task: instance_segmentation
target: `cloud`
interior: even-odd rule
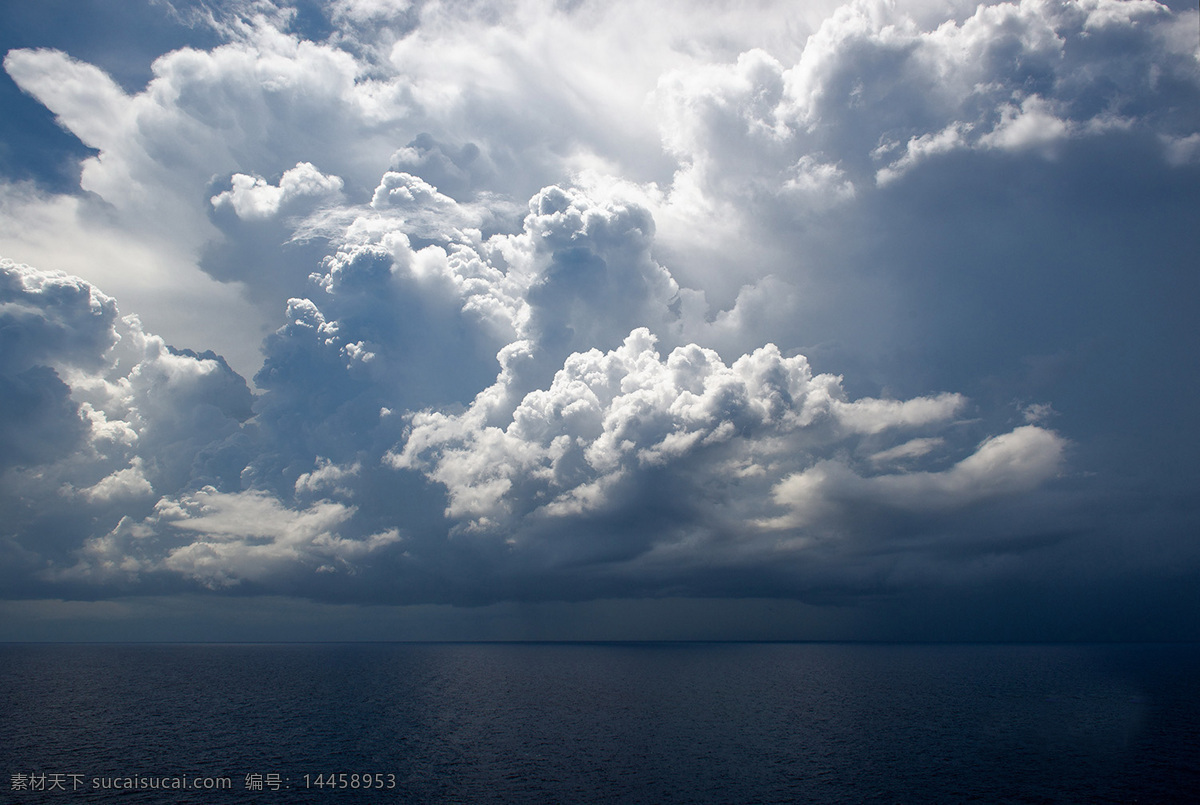
[[[355,562],[402,538],[395,528],[360,539],[345,539],[336,530],[354,514],[354,508],[323,500],[301,510],[290,509],[271,496],[260,492],[221,493],[208,485],[184,497],[159,499],[152,515],[137,523],[125,519],[110,533],[88,540],[80,551],[78,564],[52,574],[62,579],[128,577],[157,572],[174,572],[209,588],[229,587],[244,582],[263,582],[294,573],[298,569],[313,573],[355,573]]]
[[[1196,161],[1200,155],[1200,133],[1196,133],[1183,137],[1164,137],[1164,143],[1166,150],[1168,162],[1174,165],[1183,165]]]
[[[1001,120],[992,131],[980,138],[980,144],[985,147],[993,147],[1009,150],[1041,150],[1049,154],[1049,148],[1070,134],[1068,124],[1055,115],[1045,100],[1035,94],[1023,99],[1019,108],[1010,105],[1001,109]]]
[[[770,528],[800,528],[810,522],[796,514],[766,520],[755,514],[779,506],[808,511],[845,497],[919,511],[936,511],[986,498],[1013,496],[1043,484],[1061,464],[1063,440],[1051,432],[1030,426],[990,439],[947,471],[909,471],[890,459],[923,459],[947,446],[945,437],[924,437],[871,453],[872,438],[886,433],[892,441],[916,430],[947,428],[966,403],[959,395],[946,394],[904,401],[870,399],[848,400],[838,377],[813,374],[803,356],[786,358],[771,344],[726,365],[716,353],[693,344],[675,348],[665,359],[655,350],[655,339],[647,329],[632,332],[618,349],[571,354],[548,388],[530,391],[511,409],[513,375],[507,371],[462,414],[416,413],[405,442],[385,458],[396,468],[421,470],[448,490],[447,516],[470,532],[490,533],[520,542],[522,533],[553,532],[561,542],[580,527],[571,520],[614,516],[614,511],[644,505],[635,490],[655,486],[654,476],[672,475],[676,526],[741,522],[743,531],[755,523]],[[857,476],[845,461],[824,456],[867,454],[871,477]],[[667,538],[642,533],[643,551]]]
[[[46,275],[6,259],[0,261],[0,334],[4,347],[0,370],[0,466],[34,466],[68,454],[79,446],[88,428],[60,373],[94,370],[101,365],[100,357],[115,341],[116,308],[114,301],[76,278],[59,275]]]
[[[55,216],[55,231],[38,236],[34,251],[25,246],[31,237],[23,227],[4,239],[6,254],[15,241],[25,260],[71,271],[114,288],[126,299],[137,297],[142,315],[171,340],[203,350],[217,343],[249,375],[261,362],[253,352],[278,312],[280,279],[296,269],[291,255],[279,253],[278,244],[291,234],[281,229],[264,236],[262,229],[281,206],[335,199],[338,186],[356,188],[374,178],[398,143],[373,131],[389,120],[388,103],[379,109],[380,119],[369,119],[356,99],[354,58],[340,49],[297,39],[276,29],[271,19],[259,15],[227,43],[210,50],[185,48],[165,54],[153,64],[153,78],[142,90],[126,92],[96,68],[53,50],[12,50],[5,58],[5,67],[17,85],[49,107],[60,124],[99,152],[83,162],[79,189],[87,194],[71,201],[75,214]],[[59,245],[65,237],[77,249],[98,237],[104,242],[122,243],[127,251],[146,249],[156,256],[135,282],[90,261],[81,261]],[[243,314],[218,326],[197,314],[197,307],[228,308],[233,303]],[[218,215],[224,206],[258,225],[238,231]],[[258,311],[236,296],[237,286],[220,283],[242,283]],[[177,284],[186,284],[195,296],[172,293]],[[205,284],[203,270],[220,282]],[[281,177],[276,186],[260,177]],[[23,214],[33,199],[17,205]],[[212,186],[234,175],[231,184]]]
[[[129,467],[116,471],[102,479],[87,489],[81,490],[81,494],[91,502],[102,502],[139,497],[153,494],[154,489],[143,473],[141,457],[134,456]]]
[[[718,2],[698,16],[670,3],[650,15],[618,3],[610,9],[519,1],[496,15],[465,15],[444,4],[348,3],[327,7],[328,39],[309,42],[290,27],[294,13],[271,4],[234,4],[212,22],[230,41],[211,50],[182,49],[159,58],[151,84],[131,94],[113,84],[100,94],[73,91],[97,69],[54,51],[13,50],[5,64],[19,85],[53,109],[61,123],[101,152],[85,164],[82,187],[104,199],[125,229],[167,237],[216,278],[245,283],[261,310],[251,342],[267,332],[282,299],[303,294],[297,263],[323,255],[278,250],[291,231],[241,232],[207,214],[211,197],[262,221],[290,191],[266,181],[309,164],[340,180],[351,207],[366,203],[385,166],[463,202],[484,202],[451,225],[510,232],[524,200],[541,188],[596,168],[645,188],[658,187],[662,201],[649,207],[677,281],[706,293],[708,303],[723,309],[766,275],[806,284],[821,262],[800,244],[788,243],[779,226],[801,233],[828,228],[828,217],[875,183],[889,184],[918,162],[964,150],[1055,152],[1057,143],[1121,130],[1154,132],[1172,161],[1184,161],[1198,122],[1186,113],[1196,86],[1186,18],[1150,2],[1057,6],[1031,2],[946,9],[854,3],[836,8],[740,10]],[[795,336],[778,323],[730,347],[739,351]],[[433,217],[452,207],[426,204],[410,233],[437,234]],[[236,186],[208,188],[213,176],[236,176]],[[328,227],[296,221],[306,239]],[[176,341],[173,322],[166,316],[157,331]],[[351,210],[331,218],[343,226]]]
[[[353,507],[323,499],[294,508],[265,492],[241,489],[241,474],[262,446],[256,429],[248,425],[253,399],[246,384],[219,356],[170,348],[159,337],[145,333],[135,317],[120,317],[114,301],[80,279],[2,262],[4,355],[4,434],[13,436],[5,453],[3,506],[8,517],[9,536],[44,556],[51,567],[41,576],[52,583],[136,583],[148,574],[174,574],[214,588],[246,580],[261,582],[298,566],[325,573],[350,571],[355,560],[399,538],[397,528],[386,528],[361,537],[341,537],[336,529],[354,514]],[[296,481],[297,494],[343,491],[337,482],[354,477],[358,468],[319,464]],[[22,406],[30,396],[33,377],[43,383],[40,404]],[[80,544],[71,545],[78,530],[94,532]],[[55,532],[65,524],[69,527],[63,543]]]
[[[304,494],[315,494],[325,490],[331,490],[340,495],[351,495],[353,478],[359,474],[362,468],[360,463],[356,463],[347,467],[338,466],[326,459],[318,457],[316,469],[302,474],[297,478],[294,487],[297,496]]]
[[[86,279],[91,286],[105,288],[109,296],[120,299],[125,309],[139,311],[139,318],[156,333],[170,332],[172,343],[199,345],[222,354],[242,372],[253,371],[261,362],[257,344],[269,329],[245,296],[244,283],[220,283],[199,269],[177,243],[145,238],[113,225],[108,209],[94,207],[95,198],[47,194],[27,185],[0,185],[0,195],[0,251],[14,261]],[[229,318],[225,327],[213,327],[213,321]]]
[[[5,455],[2,502],[13,537],[58,558],[74,534],[154,504],[155,496],[202,484],[235,485],[246,458],[244,422],[251,416],[251,395],[244,381],[217,355],[174,350],[157,337],[145,333],[136,317],[121,317],[114,301],[78,278],[41,271],[6,260],[0,263],[4,291],[0,307],[6,344],[0,381],[3,385]]]
[[[790,66],[759,50],[746,51],[732,64],[682,70],[661,80],[657,92],[664,145],[680,158],[686,181],[676,181],[677,204],[695,204],[686,194],[766,199],[765,189],[778,186],[786,166],[819,159],[836,192],[821,193],[827,204],[853,196],[853,189],[871,174],[881,185],[892,181],[918,161],[959,149],[994,148],[1052,154],[1051,146],[1067,138],[1092,136],[1115,127],[1144,127],[1177,136],[1190,136],[1198,121],[1146,100],[1165,97],[1195,80],[1194,60],[1174,35],[1181,20],[1153,1],[1056,5],[1030,2],[978,6],[962,23],[951,20],[926,30],[901,8],[863,2],[843,5],[810,37],[799,59]]]
[[[114,343],[117,312],[115,301],[80,279],[62,274],[41,272],[8,259],[0,259],[0,288],[3,292],[3,330],[6,346],[2,360],[6,372],[52,363],[64,367],[96,368],[101,362],[101,355]]]
[[[144,87],[122,87],[96,67],[57,50],[14,49],[4,69],[95,154],[84,161],[78,194],[57,196],[10,184],[0,205],[0,249],[52,270],[0,262],[0,536],[9,575],[40,596],[202,589],[374,602],[453,603],[661,595],[851,597],[877,590],[953,583],[963,573],[1038,576],[1048,549],[1067,567],[1071,539],[1109,540],[1140,517],[1132,504],[1111,517],[1095,515],[1096,501],[1136,499],[1175,535],[1195,520],[1187,458],[1195,382],[1181,369],[1197,345],[1184,300],[1192,298],[1199,89],[1193,14],[1149,2],[844,4],[666,4],[517,2],[479,5],[342,0],[300,13],[283,3],[227,3],[202,21],[222,42],[163,53]]]
[[[268,184],[263,178],[235,173],[231,180],[232,188],[212,197],[211,202],[214,207],[229,204],[240,218],[250,220],[269,218],[277,214],[281,208],[298,198],[331,196],[342,190],[343,182],[339,177],[322,175],[311,163],[303,162],[283,173],[278,186]]]
[[[0,444],[3,448],[3,465],[35,465],[51,457],[68,452],[76,446],[84,430],[84,424],[75,405],[69,400],[69,389],[51,368],[45,367],[34,367],[20,372],[0,374],[0,414],[3,418],[3,425],[0,429]]]
[[[956,122],[936,133],[927,133],[911,138],[906,145],[902,156],[876,172],[876,182],[882,186],[901,176],[910,168],[922,161],[940,154],[950,153],[966,146],[965,135],[974,127],[970,124]],[[876,149],[873,154],[886,153],[895,149],[895,143],[889,143]]]
[[[330,13],[331,17],[335,22],[344,19],[360,24],[370,22],[374,23],[385,22],[398,16],[409,10],[411,3],[407,0],[335,0]]]
[[[260,493],[223,494],[206,487],[195,494],[176,501],[162,501],[156,506],[157,522],[175,531],[196,532],[196,539],[186,545],[172,549],[165,559],[165,567],[210,585],[228,585],[241,579],[256,580],[276,575],[280,568],[299,564],[325,573],[353,571],[353,561],[400,539],[398,529],[392,529],[358,540],[341,538],[335,531],[354,511],[338,503],[321,502],[301,511],[287,509],[271,498]]]
[[[944,440],[938,437],[916,438],[890,448],[885,449],[871,455],[869,460],[873,463],[884,464],[918,458],[927,454],[944,444]]]
[[[454,207],[452,200],[438,192],[436,188],[419,178],[406,173],[389,171],[382,178],[372,197],[371,206],[376,209],[395,207],[403,208],[433,205],[445,207]]]
[[[843,462],[836,460],[825,461],[780,481],[771,492],[775,503],[790,510],[787,515],[763,521],[764,526],[774,528],[793,528],[821,523],[826,527],[837,518],[837,510],[868,506],[907,511],[940,510],[960,508],[992,498],[1013,496],[1034,489],[1056,474],[1063,466],[1065,441],[1053,432],[1030,424],[984,441],[975,452],[943,471],[931,472],[895,473],[866,477],[860,476]],[[923,451],[932,444],[925,442],[919,447]]]

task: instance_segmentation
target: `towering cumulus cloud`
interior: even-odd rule
[[[1189,215],[1200,203],[1200,69],[1195,10],[1145,1],[779,5],[678,4],[357,2],[303,4],[257,0],[170,9],[193,45],[161,54],[140,86],[58,49],[11,49],[6,73],[88,148],[76,193],[6,179],[0,224],[0,575],[13,598],[264,595],[356,604],[479,604],[677,597],[783,599],[868,606],[983,590],[997,602],[1024,590],[1150,584],[1165,565],[1191,579],[1200,569],[1189,442],[1196,333],[1183,300],[1195,296],[1197,245]],[[1129,533],[1147,522],[1153,530],[1142,552]]]

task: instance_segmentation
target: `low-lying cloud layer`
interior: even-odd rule
[[[1200,67],[1195,14],[1144,0],[1024,3],[987,5],[855,3],[808,13],[765,5],[731,24],[733,9],[715,3],[707,17],[670,4],[638,15],[630,5],[502,3],[468,13],[452,4],[335,2],[322,6],[319,36],[283,3],[197,4],[176,12],[225,43],[161,55],[145,88],[122,88],[100,68],[54,50],[12,49],[5,70],[96,155],[84,161],[78,196],[16,184],[1,213],[0,312],[0,572],[12,597],[58,597],[226,591],[363,603],[466,603],[672,596],[785,597],[818,602],[980,581],[1044,579],[1052,563],[1075,579],[1153,571],[1163,556],[1196,572],[1195,506],[1174,495],[1197,477],[1174,457],[1196,428],[1173,400],[1195,380],[1161,373],[1197,345],[1180,300],[1195,288],[1196,241],[1179,213],[1200,201]],[[1150,511],[1160,558],[1138,559],[1125,531]],[[88,245],[160,257],[85,270]],[[1070,563],[1089,541],[1111,551],[1116,561]],[[1140,360],[1149,374],[1142,409],[1128,381]],[[1162,471],[1137,463],[1150,451],[1165,456]]]

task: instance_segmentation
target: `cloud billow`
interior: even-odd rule
[[[662,357],[651,328],[629,324],[648,323],[679,340],[679,286],[650,255],[654,230],[650,212],[633,204],[597,205],[582,194],[551,187],[534,198],[522,233],[415,250],[401,232],[347,228],[349,241],[312,276],[313,298],[292,299],[284,326],[268,340],[253,422],[247,386],[216,357],[170,350],[80,280],[59,279],[105,328],[80,315],[79,329],[99,330],[106,338],[61,337],[89,346],[72,386],[93,418],[91,443],[106,446],[99,462],[113,470],[82,489],[78,497],[90,505],[135,499],[146,513],[140,520],[125,513],[108,531],[88,538],[74,564],[45,574],[50,579],[132,580],[147,574],[175,574],[216,589],[247,582],[291,593],[303,572],[344,572],[414,530],[427,534],[406,553],[463,551],[428,538],[430,528],[510,546],[497,574],[538,577],[595,552],[597,522],[640,522],[641,488],[667,484],[688,503],[673,505],[673,539],[694,541],[692,529],[738,533],[743,554],[782,544],[803,545],[807,513],[820,512],[823,529],[840,532],[831,501],[849,493],[882,506],[923,509],[919,495],[898,493],[907,476],[915,489],[939,489],[930,507],[938,511],[1035,486],[1060,468],[1062,438],[1032,424],[998,441],[1040,440],[1042,452],[1018,483],[995,439],[941,473],[922,471],[950,447],[938,434],[954,427],[967,402],[958,394],[942,394],[908,400],[848,399],[836,376],[814,375],[803,356],[785,357],[771,344],[726,364],[714,350],[685,342]],[[364,478],[416,472],[445,489],[444,522],[427,515],[364,534],[355,502]],[[674,548],[658,534],[626,528],[620,562],[634,566],[644,556]],[[476,378],[500,370],[459,415],[435,407],[471,397],[468,369],[462,360],[476,354]],[[841,470],[829,496],[807,479],[836,454]],[[868,458],[923,437],[930,448],[882,465]],[[50,280],[31,269],[9,263],[10,276],[45,286]],[[438,392],[435,364],[458,360]],[[731,560],[719,549],[712,556],[715,567]],[[608,351],[580,346],[618,342]],[[124,353],[138,361],[122,373]],[[435,345],[443,353],[413,356]],[[140,352],[122,353],[122,340]]]
[[[524,1],[478,20],[439,4],[329,3],[321,42],[299,35],[285,3],[255,3],[206,20],[225,44],[161,55],[143,91],[121,89],[99,69],[54,50],[13,50],[5,70],[99,156],[87,159],[76,197],[14,196],[3,221],[44,221],[75,239],[137,244],[186,289],[204,277],[251,305],[252,318],[205,316],[200,331],[261,346],[255,366],[219,356],[210,342],[183,348],[85,279],[8,260],[0,264],[0,506],[6,578],[21,579],[21,595],[177,589],[276,594],[365,603],[457,603],[625,596],[783,596],[815,600],[1042,573],[1039,557],[1086,533],[1117,543],[1112,526],[1087,515],[1087,503],[1126,483],[1128,458],[1194,429],[1179,415],[1129,426],[1140,448],[1113,448],[1103,411],[1134,409],[1131,389],[1101,398],[1105,320],[1119,323],[1140,357],[1122,363],[1168,364],[1191,344],[1170,298],[1195,288],[1175,254],[1195,255],[1181,223],[1099,192],[1080,201],[1082,177],[1098,170],[1153,197],[1195,201],[1200,73],[1187,29],[1196,16],[1146,1],[1026,2],[928,12],[857,1],[795,26],[809,35],[782,42],[768,13],[720,31],[669,4],[635,25],[625,5],[567,10]],[[1173,312],[1152,319],[1119,291],[1141,288]],[[630,37],[646,46],[619,66],[599,57]],[[689,27],[692,48],[666,35],[668,18]],[[1180,509],[1163,516],[1172,535],[1192,516]],[[1129,266],[1150,252],[1163,258],[1141,275]],[[1123,238],[1114,220],[1162,238]],[[1159,373],[1154,399],[1173,399]]]

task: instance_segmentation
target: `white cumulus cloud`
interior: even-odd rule
[[[303,162],[283,173],[277,186],[270,184],[260,177],[236,173],[231,178],[231,189],[212,197],[211,202],[214,207],[229,204],[240,218],[250,220],[269,218],[277,214],[281,208],[296,199],[306,197],[327,197],[338,193],[343,188],[343,181],[338,177],[324,175],[310,163]]]

